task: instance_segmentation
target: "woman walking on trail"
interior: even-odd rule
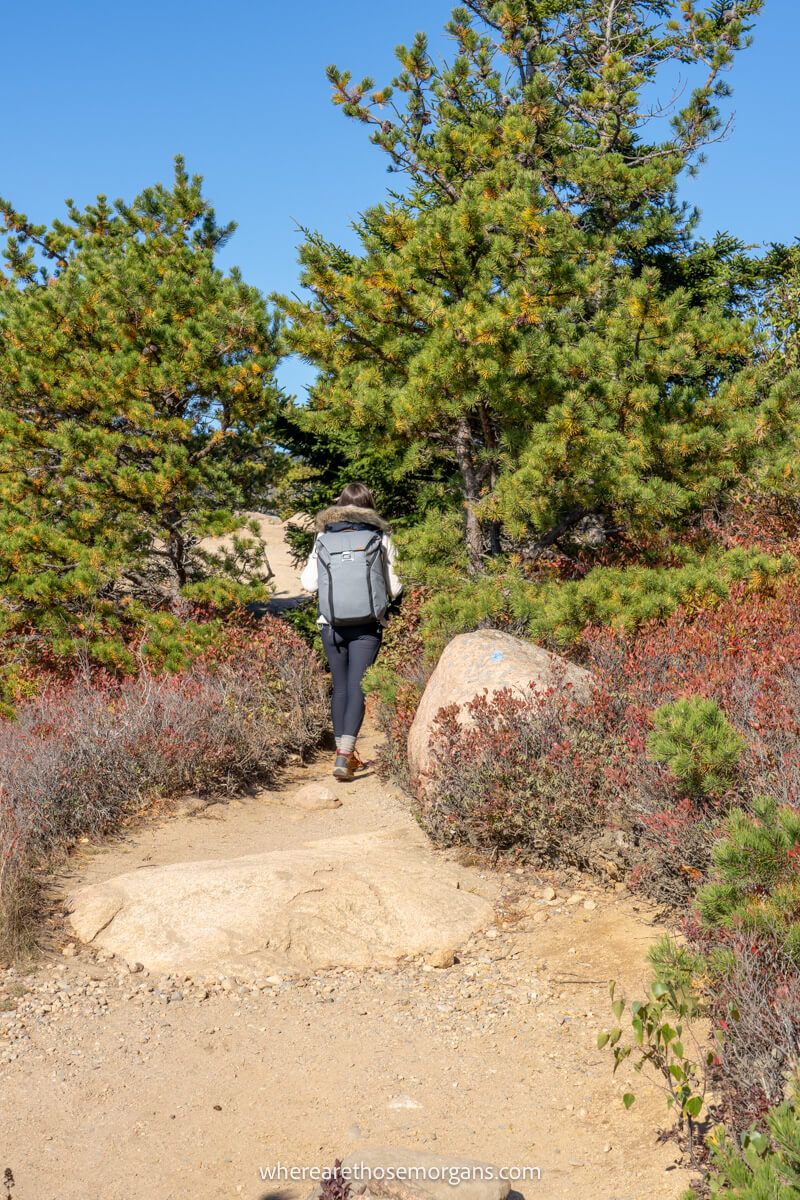
[[[365,484],[354,482],[345,487],[336,504],[318,514],[315,521],[316,539],[311,553],[300,577],[303,588],[318,593],[320,634],[332,676],[332,718],[336,742],[335,779],[351,781],[357,769],[363,765],[354,748],[364,717],[365,701],[362,686],[362,677],[378,656],[389,606],[400,594],[402,586],[394,571],[395,551],[387,522],[377,514],[372,493]]]

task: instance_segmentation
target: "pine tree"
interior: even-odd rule
[[[741,928],[755,935],[777,939],[783,951],[800,964],[800,882],[796,865],[800,854],[800,815],[790,806],[779,806],[771,797],[759,797],[753,803],[753,812],[736,809],[729,814],[723,836],[714,847],[712,880],[698,892],[698,910],[707,926]]]
[[[753,473],[753,482],[757,491],[768,494],[797,519],[800,515],[800,244],[790,246],[773,245],[758,265],[757,311],[759,320],[767,334],[763,365],[765,378],[773,385],[769,401],[776,419],[781,421],[786,435],[777,446],[767,443],[759,455]]]
[[[271,468],[267,423],[274,409],[275,330],[262,296],[234,271],[224,275],[214,258],[235,227],[219,225],[197,177],[190,177],[177,159],[173,185],[149,187],[131,205],[102,198],[82,211],[69,202],[66,217],[48,228],[34,226],[5,201],[0,210],[7,231],[6,266],[0,282],[0,628],[49,638],[65,654],[84,644],[100,657],[113,657],[112,638],[137,611],[137,588],[158,563],[179,588],[200,585],[204,573],[196,542],[204,535],[231,529],[234,511]]]
[[[721,1135],[712,1147],[712,1169],[709,1174],[707,1195],[713,1200],[794,1200],[800,1193],[800,1112],[798,1108],[798,1081],[794,1080],[792,1098],[768,1111],[765,1118],[766,1131],[755,1129],[744,1135],[740,1143]],[[699,1200],[699,1193],[692,1191],[683,1200]]]
[[[662,705],[651,714],[653,728],[647,740],[648,755],[655,761],[665,763],[676,779],[692,797],[712,797],[720,795],[731,785],[736,767],[744,749],[743,739],[731,725],[716,701],[700,696],[690,696]]]
[[[693,243],[694,215],[676,201],[680,174],[697,168],[705,144],[726,132],[718,103],[729,93],[722,74],[748,39],[748,27],[762,0],[706,6],[656,0],[467,0],[447,25],[456,53],[449,66],[435,63],[421,34],[397,52],[402,69],[389,88],[329,67],[335,103],[364,126],[406,184],[357,220],[359,250],[353,253],[312,234],[301,248],[302,280],[312,299],[283,299],[290,348],[320,369],[307,406],[293,415],[305,432],[354,427],[363,442],[394,455],[410,477],[439,472],[454,481],[465,516],[466,539],[473,568],[510,537],[534,556],[590,516],[608,530],[636,531],[677,525],[734,483],[786,414],[786,396],[765,409],[752,359],[754,330],[739,310],[729,268],[738,248]],[[701,73],[692,93],[661,110],[651,96],[673,64]]]

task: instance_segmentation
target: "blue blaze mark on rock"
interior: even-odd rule
[[[495,662],[501,662],[504,658],[504,652],[497,650],[490,655],[490,661]]]

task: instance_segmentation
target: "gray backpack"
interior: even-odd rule
[[[373,528],[328,530],[318,535],[316,545],[318,568],[318,593],[320,614],[333,626],[360,624],[380,620],[389,607],[389,600],[383,553],[382,534]]]

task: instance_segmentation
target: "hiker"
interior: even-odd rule
[[[377,514],[372,493],[366,485],[354,481],[344,489],[335,505],[319,513],[315,521],[316,539],[300,578],[303,588],[317,593],[322,641],[332,676],[332,719],[337,748],[333,776],[342,781],[352,780],[357,769],[363,766],[354,748],[364,715],[365,701],[361,683],[366,671],[378,655],[390,605],[400,594],[402,586],[394,571],[395,549],[390,537],[388,523]]]

